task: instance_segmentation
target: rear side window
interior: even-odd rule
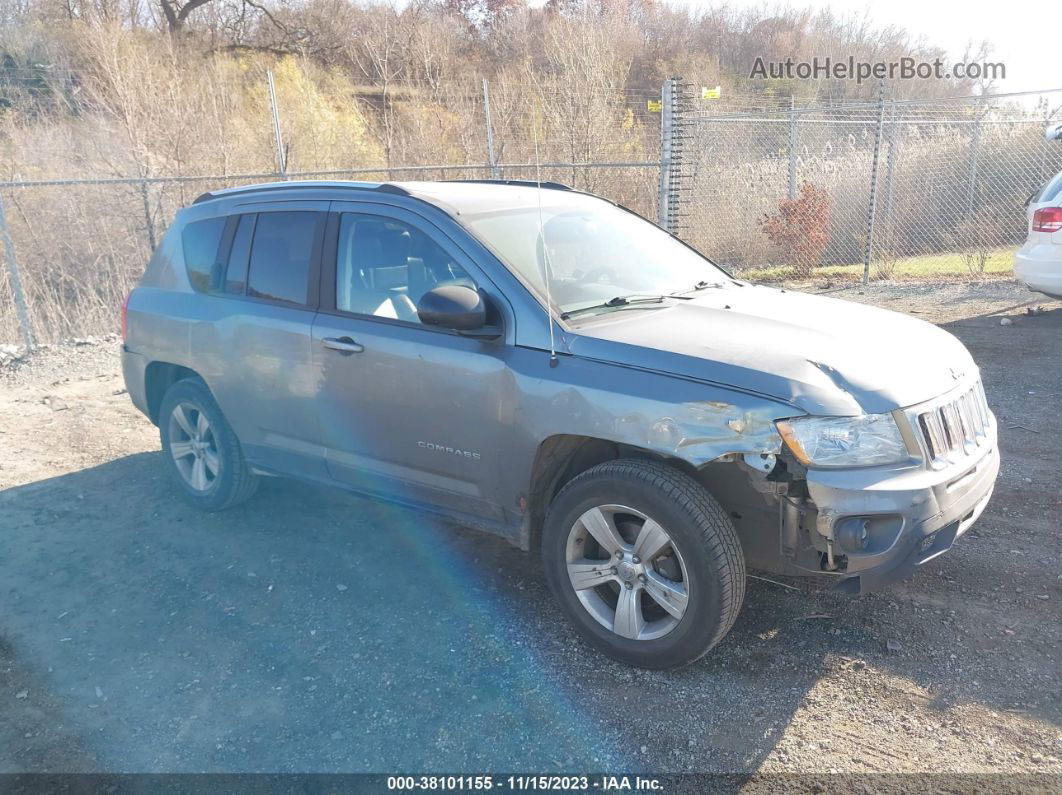
[[[240,216],[234,237],[228,261],[224,291],[233,294],[241,295],[245,293],[249,259],[253,232],[254,232],[256,216],[252,214]]]
[[[210,292],[213,288],[213,276],[218,259],[219,247],[227,219],[223,216],[192,222],[186,225],[182,233],[182,244],[185,263],[189,280],[193,289],[199,292]]]
[[[263,212],[257,216],[250,253],[247,294],[254,297],[302,305],[307,303],[311,259],[320,213],[306,211]]]

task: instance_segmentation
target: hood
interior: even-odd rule
[[[677,300],[666,308],[650,304],[589,318],[576,326],[569,350],[572,354],[604,359],[709,381],[782,400],[809,413],[843,415],[885,412],[923,402],[950,390],[958,380],[976,374],[977,368],[964,346],[951,334],[927,322],[876,307],[824,297],[739,283],[705,291],[692,300]]]

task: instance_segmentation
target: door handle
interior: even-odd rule
[[[359,353],[364,351],[364,346],[355,342],[349,337],[344,336],[337,338],[322,338],[322,345],[328,349],[337,351],[343,354]]]

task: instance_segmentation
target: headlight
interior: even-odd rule
[[[778,421],[777,426],[781,435],[797,459],[806,466],[823,467],[867,466],[902,462],[908,458],[909,454],[895,421],[890,414],[873,414],[853,417],[804,417]]]

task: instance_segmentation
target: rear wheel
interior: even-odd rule
[[[672,668],[696,661],[720,641],[735,621],[744,596],[745,568],[739,540],[726,513],[702,486],[683,473],[655,461],[619,460],[598,465],[569,482],[550,506],[542,538],[542,552],[548,581],[569,620],[591,645],[617,660],[644,668]]]
[[[215,511],[233,506],[248,499],[256,490],[258,479],[250,470],[244,459],[239,442],[206,386],[197,379],[184,379],[172,385],[163,397],[159,417],[160,438],[168,467],[185,499],[200,509]]]

